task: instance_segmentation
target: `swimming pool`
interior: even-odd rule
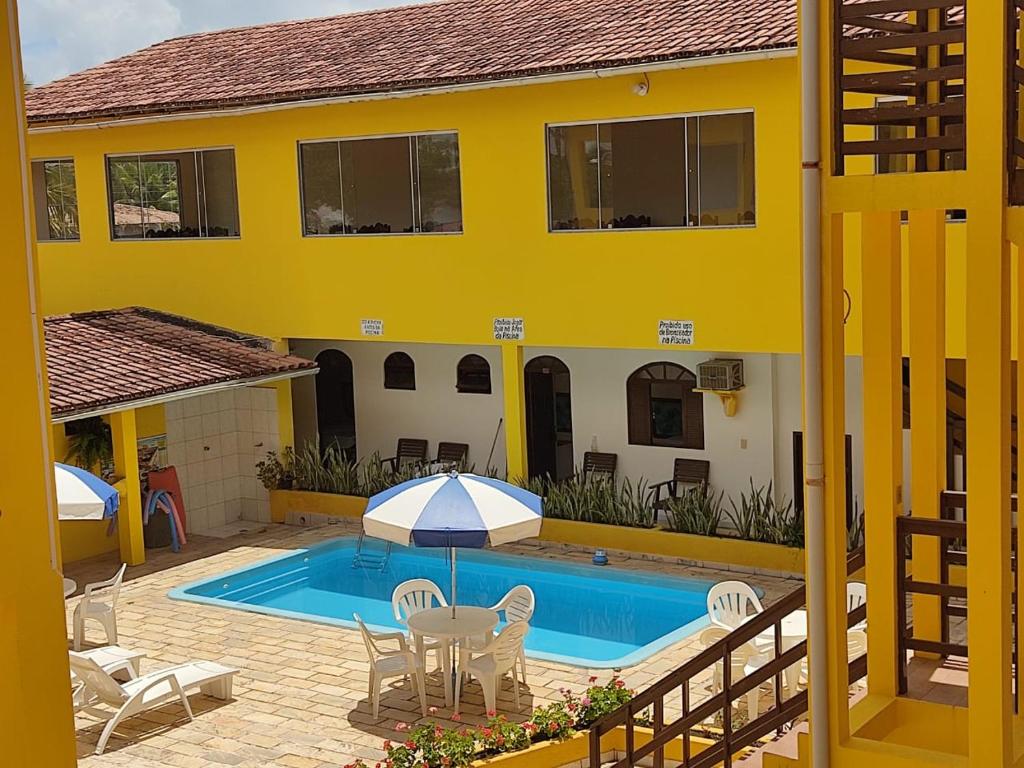
[[[458,550],[458,596],[459,604],[492,606],[514,585],[527,583],[536,593],[536,610],[525,644],[530,657],[596,668],[616,668],[632,665],[702,628],[707,623],[706,598],[711,582],[578,564],[544,558],[498,554],[491,550]],[[428,578],[440,585],[449,598],[449,567],[446,550],[394,547],[384,569],[353,567],[357,538],[343,537],[171,590],[171,598],[325,623],[353,627],[352,613],[358,613],[371,626],[390,629],[397,627],[389,600],[396,585],[410,578]]]

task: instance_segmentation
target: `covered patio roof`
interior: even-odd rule
[[[44,321],[46,360],[48,370],[51,418],[56,423],[169,401],[224,389],[271,382],[316,373],[317,364],[310,360],[273,351],[270,340],[147,308],[132,307],[47,317]]]

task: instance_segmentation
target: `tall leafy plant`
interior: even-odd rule
[[[723,502],[724,492],[720,492],[716,495],[713,488],[708,484],[703,482],[696,486],[685,490],[681,495],[670,499],[666,511],[667,519],[670,529],[677,532],[709,536],[717,535],[724,513]]]
[[[67,451],[64,458],[65,463],[72,464],[90,471],[113,460],[113,442],[110,428],[99,416],[78,421],[75,432],[68,437]]]

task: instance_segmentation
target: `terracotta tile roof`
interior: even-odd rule
[[[268,340],[197,322],[189,319],[144,308],[129,308],[47,317],[44,322],[45,342],[52,418],[58,418],[218,384],[245,381],[316,369],[315,362],[271,351]]]
[[[26,108],[31,123],[157,113],[268,103],[486,81],[796,46],[796,0],[442,0],[418,5],[220,31],[172,39],[29,91]]]

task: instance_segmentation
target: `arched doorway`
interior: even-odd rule
[[[353,368],[351,360],[345,353],[335,349],[327,349],[315,357],[320,370],[315,378],[316,388],[316,404],[319,440],[322,449],[334,443],[353,461],[357,458],[356,443]]]
[[[528,469],[530,477],[547,475],[559,480],[572,476],[574,469],[570,374],[568,367],[558,358],[551,356],[542,356],[530,360],[525,367],[525,389]]]

